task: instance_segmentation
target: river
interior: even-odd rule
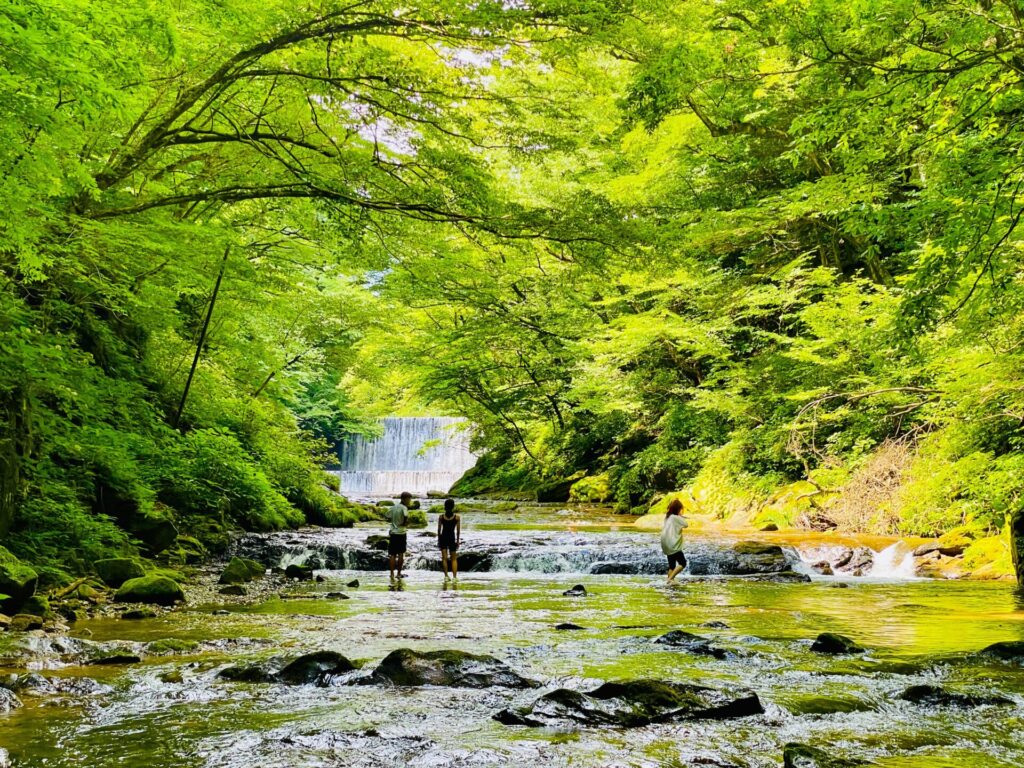
[[[203,768],[334,766],[701,766],[778,767],[785,743],[798,742],[891,768],[994,768],[1024,765],[1024,668],[974,654],[992,642],[1024,639],[1024,607],[1014,585],[1003,583],[841,577],[779,582],[715,574],[716,552],[735,543],[695,532],[688,546],[697,571],[673,588],[663,585],[656,537],[604,512],[536,510],[528,513],[470,513],[463,518],[466,550],[489,553],[488,571],[463,573],[457,585],[445,585],[436,571],[432,537],[411,532],[412,566],[399,592],[389,589],[386,571],[322,570],[323,583],[278,581],[256,601],[218,596],[212,587],[190,592],[190,606],[149,619],[94,618],[74,625],[72,637],[136,649],[160,639],[185,641],[173,647],[149,646],[140,663],[82,667],[42,639],[35,639],[32,667],[49,678],[92,678],[100,684],[90,694],[21,695],[24,706],[0,717],[0,742],[18,766],[173,766]],[[503,725],[492,718],[497,711],[527,704],[554,687],[587,691],[606,681],[639,677],[755,691],[765,713],[737,719],[671,721],[634,728],[572,726],[539,728]],[[543,687],[533,690],[347,685],[358,671],[324,686],[226,682],[217,673],[229,664],[330,648],[372,667],[397,648],[462,650],[494,655]],[[326,559],[325,566],[347,565],[374,529],[298,532],[249,538],[240,549],[283,561]],[[1003,696],[1005,703],[935,707],[899,698],[915,685],[937,685],[948,691]],[[825,630],[851,636],[868,652],[836,657],[811,652],[811,641]],[[656,638],[678,628],[703,636],[721,653],[709,656],[655,643]],[[562,596],[577,582],[588,590],[585,597]],[[7,648],[9,671],[24,673]],[[554,628],[562,622],[580,626],[572,632]]]

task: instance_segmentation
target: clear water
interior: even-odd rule
[[[806,584],[759,583],[734,578],[694,579],[666,588],[655,575],[593,575],[568,572],[508,571],[464,575],[457,587],[444,587],[438,572],[411,571],[401,591],[388,591],[386,574],[334,571],[325,583],[292,586],[310,599],[273,600],[213,616],[220,605],[195,606],[149,621],[92,620],[76,630],[89,629],[93,640],[151,640],[170,636],[205,641],[255,639],[220,650],[207,645],[191,655],[152,658],[129,668],[61,668],[45,674],[89,675],[113,686],[110,692],[83,698],[23,697],[26,707],[0,717],[0,742],[20,766],[176,766],[204,768],[331,766],[669,766],[728,765],[756,768],[780,766],[783,744],[797,740],[894,768],[994,768],[1024,765],[1024,670],[1006,663],[980,661],[967,655],[995,641],[1024,639],[1024,603],[1012,584],[850,579],[842,590],[829,578]],[[754,689],[767,707],[766,715],[736,721],[668,724],[627,731],[607,728],[530,730],[504,727],[490,717],[509,704],[527,703],[537,692],[335,686],[326,688],[230,683],[215,679],[218,668],[239,660],[329,648],[372,664],[399,647],[490,652],[545,685],[586,689],[604,680],[645,677]],[[544,512],[531,515],[466,518],[464,536],[497,542],[530,536],[534,546],[564,547],[567,536],[583,546],[657,545],[653,533],[645,540],[601,514]],[[896,698],[904,688],[924,681],[971,692],[1000,692],[1014,700],[1011,706],[962,709],[920,707]],[[704,635],[738,654],[722,661],[652,645],[651,638],[676,627]],[[825,657],[809,652],[809,642],[821,631],[846,633],[870,649],[864,657]],[[586,598],[563,597],[560,592],[579,581],[592,593]],[[346,601],[317,599],[317,593],[341,589],[352,596]],[[584,625],[584,631],[557,632],[560,621]],[[707,621],[723,621],[729,629],[701,628]],[[342,586],[355,576],[363,583],[357,590]],[[424,551],[431,543],[425,537],[413,543]],[[366,536],[364,532],[337,532],[339,536]]]

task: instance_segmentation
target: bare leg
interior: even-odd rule
[[[403,575],[402,572],[404,565],[405,554],[404,553],[397,555],[397,566],[398,578],[401,579]]]
[[[390,579],[394,581],[395,575],[396,555],[389,555],[389,565]]]
[[[441,552],[442,567],[445,579],[447,580],[449,577],[449,555],[447,549],[442,549]]]
[[[673,583],[676,576],[683,570],[683,566],[677,566],[669,570],[667,577],[667,583]]]
[[[457,579],[457,553],[453,550],[450,555],[451,569],[454,579]]]

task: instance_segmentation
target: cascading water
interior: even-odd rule
[[[405,491],[422,495],[429,491],[446,491],[469,469],[476,463],[477,457],[470,451],[468,435],[463,428],[466,423],[464,419],[445,417],[390,417],[382,420],[383,435],[373,441],[357,435],[343,443],[340,456],[341,461],[340,482],[342,494],[359,497],[392,496]]]
[[[898,579],[910,579],[915,577],[915,565],[912,551],[903,541],[898,541],[877,553],[871,568],[867,575],[875,578]]]

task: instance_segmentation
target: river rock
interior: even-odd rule
[[[246,596],[248,593],[246,588],[240,584],[230,584],[223,587],[218,590],[219,594],[229,596]]]
[[[361,585],[359,579],[353,579],[345,584],[350,588],[357,588]]]
[[[348,595],[342,592],[333,591],[326,594],[327,599],[332,599],[347,600],[351,598]]]
[[[355,665],[347,658],[341,654],[333,651],[319,651],[300,656],[289,663],[280,670],[276,677],[279,681],[289,685],[315,684],[322,687],[328,685],[331,677],[356,669]]]
[[[708,550],[697,548],[693,551],[687,550],[688,572],[692,575],[748,575],[777,573],[792,569],[782,547],[777,545],[754,541],[746,541],[738,543],[731,547]]]
[[[839,634],[827,632],[819,635],[811,646],[810,650],[817,653],[835,655],[864,653],[865,649],[850,638]]]
[[[130,579],[136,578],[146,575],[143,566],[136,560],[132,558],[108,558],[95,561],[93,567],[100,579],[108,586],[116,589]]]
[[[16,614],[11,620],[9,627],[10,631],[25,632],[42,629],[44,624],[41,617],[29,614]]]
[[[154,618],[158,615],[155,610],[148,608],[137,608],[128,610],[121,614],[121,618],[127,620],[141,620]]]
[[[574,597],[579,597],[586,596],[588,593],[584,585],[580,584],[577,584],[562,593],[563,596]]]
[[[15,609],[34,594],[38,581],[38,575],[36,571],[22,562],[6,548],[0,545],[0,610],[11,611]]]
[[[427,685],[451,687],[478,688],[500,687],[521,689],[537,687],[538,683],[521,676],[500,660],[490,655],[472,654],[457,650],[444,650],[420,652],[409,649],[398,649],[387,655],[370,676],[359,682],[363,684],[384,683],[410,687]]]
[[[726,657],[727,653],[724,649],[714,647],[708,639],[682,630],[673,630],[653,640],[657,644],[682,649],[694,654],[711,656],[715,658],[722,659]]]
[[[979,655],[1019,663],[1024,662],[1024,641],[1002,641],[990,645],[979,652]]]
[[[718,720],[749,716],[764,713],[757,695],[749,691],[725,692],[697,685],[675,683],[656,680],[633,680],[624,682],[608,682],[589,692],[581,692],[563,688],[544,694],[527,707],[502,710],[493,717],[505,725],[520,725],[533,727],[558,725],[570,723],[586,726],[610,725],[629,728],[646,726],[653,723],[680,720]]]
[[[181,586],[174,580],[165,576],[155,575],[149,575],[127,580],[116,592],[114,598],[118,602],[128,602],[147,603],[161,605],[172,605],[176,603],[185,601],[185,596]]]
[[[838,561],[832,565],[835,570],[852,573],[854,575],[862,575],[870,569],[874,561],[874,551],[867,547],[859,547],[851,551],[850,558],[841,564]]]
[[[570,622],[566,622],[555,625],[554,629],[558,630],[567,631],[585,630],[587,628]]]
[[[234,585],[247,583],[261,577],[266,573],[263,564],[251,559],[233,556],[219,577],[219,584]]]
[[[718,629],[729,629],[730,627],[726,622],[718,620],[713,620],[702,623],[700,626],[705,628]]]
[[[296,579],[302,581],[312,581],[314,574],[314,570],[312,566],[308,565],[294,563],[287,566],[285,570],[285,576],[290,579]]]
[[[846,759],[834,756],[833,754],[811,746],[797,743],[785,744],[783,756],[783,768],[855,768],[869,764],[865,761]]]
[[[372,549],[378,550],[386,552],[388,548],[389,538],[387,535],[373,534],[366,538],[365,543]]]
[[[973,694],[951,691],[940,686],[927,684],[922,684],[909,687],[900,694],[899,698],[912,703],[933,706],[939,706],[963,708],[972,708],[985,705],[1010,705],[1014,703],[1007,697],[997,695]]]
[[[7,713],[14,709],[21,707],[22,703],[15,693],[7,688],[0,688],[0,713]]]
[[[107,652],[102,652],[98,655],[86,661],[86,664],[93,665],[126,665],[135,664],[141,662],[141,657],[132,653],[121,651],[111,651]]]

